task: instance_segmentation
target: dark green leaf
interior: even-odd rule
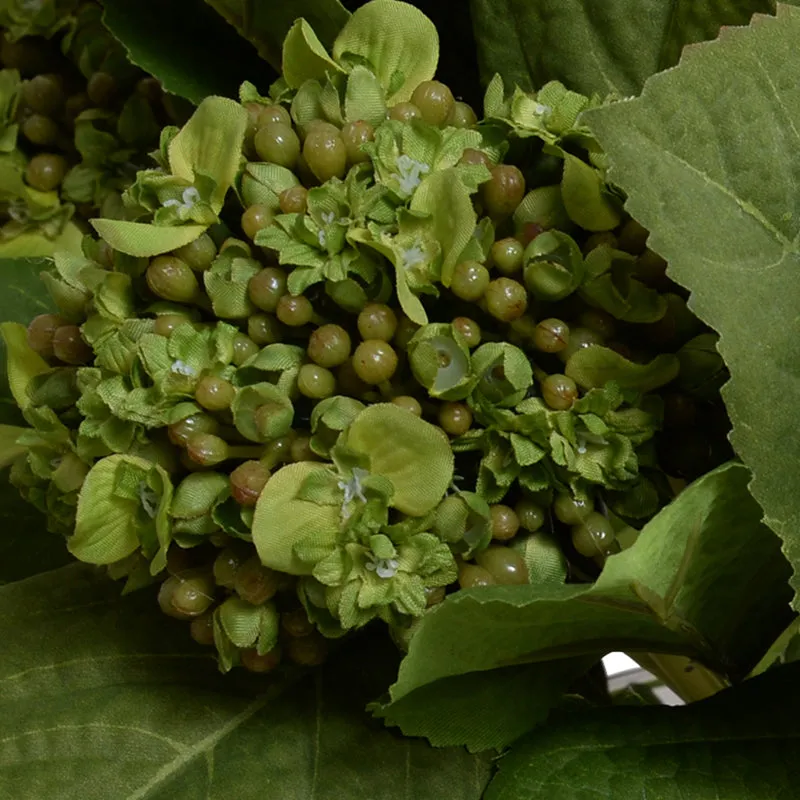
[[[641,800],[652,797],[661,800],[789,800],[797,797],[800,763],[796,757],[800,734],[800,694],[797,690],[800,666],[779,668],[702,702],[676,708],[657,707],[621,708],[565,716],[518,743],[500,763],[499,772],[486,792],[486,800]]]
[[[50,267],[52,263],[48,258],[21,258],[17,259],[0,259],[0,280],[2,287],[0,294],[0,319],[4,322],[17,322],[27,325],[37,314],[52,313],[55,309],[45,285],[40,276],[41,271]],[[0,424],[20,425],[24,423],[11,395],[6,374],[5,348],[0,344]]]
[[[689,307],[721,335],[718,348],[732,374],[722,393],[733,424],[732,445],[753,471],[752,493],[766,511],[766,521],[784,541],[784,551],[795,569],[792,585],[800,592],[800,472],[797,468],[800,439],[795,400],[800,384],[800,348],[798,332],[800,249],[800,195],[796,189],[800,178],[800,92],[797,81],[800,10],[781,5],[778,20],[762,16],[749,28],[729,31],[719,41],[691,49],[676,69],[651,79],[640,99],[589,113],[585,117],[612,158],[611,178],[629,194],[628,211],[652,232],[650,245],[670,263],[669,275],[693,291]]]
[[[243,37],[255,45],[260,55],[277,70],[281,68],[283,39],[297,18],[305,18],[326,48],[330,50],[336,36],[349,18],[349,13],[338,0],[294,0],[290,3],[283,0],[205,0],[238,30]]]
[[[245,80],[254,81],[258,87],[268,86],[276,76],[274,71],[260,59],[252,46],[240,38],[230,26],[202,0],[187,0],[165,3],[160,0],[105,0],[104,22],[127,50],[131,61],[159,79],[166,90],[198,104],[209,94],[237,97],[240,84]]]
[[[236,672],[220,676],[211,653],[190,641],[186,624],[162,617],[151,589],[119,598],[119,588],[84,565],[75,566],[0,588],[0,638],[4,648],[1,662],[0,786],[12,787],[15,800],[40,800],[45,797],[103,800],[220,797],[240,798],[271,797],[289,800],[479,800],[488,776],[488,763],[461,750],[435,750],[420,740],[401,739],[364,713],[364,704],[386,686],[396,666],[396,652],[385,640],[350,639],[328,665],[309,676],[278,674],[271,678]]]
[[[746,24],[753,13],[774,11],[775,0],[606,0],[599,2],[584,0],[470,0],[483,78],[485,83],[498,71],[509,85],[518,84],[525,90],[537,89],[550,80],[560,80],[575,92],[626,95],[638,94],[648,76],[676,64],[684,44],[715,38],[721,26]]]
[[[610,558],[597,583],[590,587],[575,585],[490,587],[456,593],[426,614],[415,633],[390,696],[395,702],[421,688],[451,675],[573,656],[603,654],[613,650],[680,653],[703,660],[719,670],[737,676],[745,675],[788,622],[787,566],[772,532],[760,523],[761,510],[745,490],[750,473],[741,465],[731,464],[713,471],[689,487],[646,525],[636,542],[627,550]],[[436,720],[428,720],[429,730],[435,730]]]

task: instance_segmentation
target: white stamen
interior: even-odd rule
[[[319,230],[317,235],[319,246],[322,248],[326,248],[327,244],[327,238],[324,230]]]
[[[348,481],[339,481],[337,485],[344,493],[341,510],[343,519],[348,519],[351,515],[348,506],[355,498],[366,505],[367,499],[363,492],[363,488],[361,484],[361,480],[370,474],[366,469],[356,467],[353,470],[352,478]]]
[[[157,511],[159,502],[158,497],[155,492],[142,481],[139,485],[139,494],[141,505],[150,518],[154,518]]]
[[[397,164],[400,174],[393,173],[391,177],[395,178],[399,182],[401,192],[406,195],[411,195],[421,182],[421,176],[429,172],[430,168],[427,164],[415,160],[404,154],[397,159]]]
[[[193,367],[180,360],[176,360],[171,367],[171,372],[188,377],[195,377],[197,374]]]
[[[180,210],[186,211],[191,210],[196,203],[200,198],[199,191],[194,187],[187,187],[182,194],[182,202],[175,199],[168,199],[163,204],[164,207],[176,207]]]
[[[335,221],[336,217],[335,212],[331,211],[329,212],[323,212],[321,215],[322,220],[326,225],[330,225]]]
[[[417,265],[423,263],[427,260],[425,252],[422,246],[421,240],[418,238],[413,246],[402,251],[401,256],[403,269],[407,271]]]
[[[375,571],[378,577],[385,579],[394,577],[400,564],[397,559],[378,559],[373,556],[372,560],[366,564],[366,568],[371,571]]]
[[[543,116],[551,113],[552,109],[551,107],[543,104],[537,103],[534,109],[535,113],[540,116]]]

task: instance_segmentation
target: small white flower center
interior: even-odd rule
[[[175,360],[171,367],[171,372],[188,377],[196,377],[196,372],[193,367],[180,360]]]
[[[426,255],[419,238],[414,245],[402,251],[401,256],[403,269],[407,271],[415,266],[426,262]]]
[[[182,194],[182,202],[175,199],[168,199],[163,204],[164,207],[176,207],[180,210],[186,211],[191,210],[200,199],[199,191],[194,187],[187,187]]]
[[[331,211],[329,212],[323,212],[321,215],[322,220],[326,225],[330,225],[335,221],[336,217],[335,212]]]
[[[362,479],[368,476],[368,471],[362,468],[357,467],[353,469],[353,475],[349,481],[339,481],[337,485],[344,493],[341,509],[342,516],[345,520],[349,518],[351,513],[348,507],[351,502],[356,499],[365,504],[367,500],[363,492],[363,488],[361,483]]]
[[[544,116],[550,114],[552,110],[550,106],[539,103],[537,103],[534,109],[535,113],[539,116]]]
[[[158,498],[155,492],[142,481],[139,485],[139,494],[141,505],[150,518],[154,518],[158,508]]]
[[[327,245],[327,239],[326,234],[324,230],[319,230],[317,235],[319,246],[324,249]]]
[[[399,561],[396,559],[379,559],[373,556],[371,561],[366,564],[367,569],[375,572],[378,577],[385,579],[394,577],[399,566]]]
[[[403,154],[397,160],[398,169],[400,174],[394,173],[390,176],[394,178],[399,182],[401,192],[407,196],[412,194],[422,181],[421,176],[429,172],[430,168],[427,164],[415,160],[407,155]]]

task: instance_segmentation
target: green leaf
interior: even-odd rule
[[[206,226],[192,224],[170,227],[161,227],[144,223],[104,219],[94,219],[90,222],[99,235],[114,249],[126,254],[139,257],[148,257],[171,251],[190,243],[196,239],[206,230]]]
[[[600,4],[576,0],[470,0],[483,81],[488,82],[495,73],[500,73],[508,85],[517,84],[526,91],[537,89],[551,80],[559,80],[575,91],[588,95],[595,93],[627,96],[639,93],[648,76],[675,65],[685,44],[715,38],[721,26],[746,24],[754,12],[774,12],[775,0],[651,0],[644,5],[638,0],[608,0]]]
[[[727,31],[719,41],[691,49],[677,68],[650,81],[640,99],[587,113],[586,118],[612,159],[611,178],[629,194],[628,211],[652,232],[650,246],[670,262],[669,275],[692,291],[690,308],[721,335],[718,348],[732,374],[722,393],[733,424],[732,445],[754,473],[751,491],[764,509],[766,522],[778,533],[795,571],[791,585],[800,592],[800,474],[795,468],[800,439],[793,399],[800,369],[797,329],[800,209],[795,176],[800,168],[797,132],[800,127],[800,100],[794,79],[795,44],[800,33],[800,10],[780,5],[778,20],[760,16],[750,28]],[[734,98],[708,82],[709,74],[724,76],[725,86],[737,86]]]
[[[678,375],[680,363],[676,355],[663,353],[646,364],[638,364],[630,361],[615,351],[597,344],[577,350],[569,359],[564,372],[584,389],[601,388],[611,381],[615,382],[621,389],[632,389],[642,392],[650,392],[670,382]]]
[[[107,0],[103,17],[106,26],[124,46],[131,61],[159,79],[166,90],[198,104],[209,95],[236,97],[239,85],[248,78],[268,84],[275,76],[250,45],[244,41],[202,0],[185,0],[180,4],[164,4],[159,0]]]
[[[369,457],[370,472],[390,480],[394,488],[391,504],[403,513],[413,516],[423,516],[438,504],[451,482],[453,474],[453,456],[448,440],[440,429],[412,415],[407,414],[404,409],[389,403],[380,403],[368,407],[357,416],[347,431],[347,447]]]
[[[253,43],[261,56],[277,70],[281,70],[282,46],[285,38],[296,21],[302,17],[325,48],[331,47],[336,36],[351,17],[339,0],[295,0],[291,3],[275,0],[205,0],[213,7],[247,40]],[[254,72],[249,77],[253,81],[258,74]]]
[[[288,85],[292,88],[297,89],[307,80],[315,80],[324,81],[327,74],[341,71],[340,67],[332,59],[307,21],[303,19],[298,19],[288,32],[283,42],[282,59],[282,67],[283,75]]]
[[[20,409],[25,410],[31,403],[28,393],[28,387],[32,379],[38,375],[49,371],[50,367],[45,360],[28,345],[26,328],[19,323],[3,322],[0,326],[0,333],[4,342],[7,362],[7,378],[11,393],[15,402]]]
[[[75,565],[0,589],[0,635],[4,644],[0,675],[3,685],[3,717],[0,733],[4,785],[13,785],[15,800],[63,796],[65,774],[69,776],[69,791],[83,800],[136,797],[164,800],[168,798],[218,797],[247,798],[265,792],[282,800],[468,800],[479,800],[488,778],[489,763],[462,750],[435,750],[422,741],[401,739],[370,721],[363,706],[385,688],[397,666],[396,650],[386,640],[358,638],[350,641],[321,668],[310,673],[291,669],[273,676],[251,675],[239,669],[220,676],[211,653],[191,642],[186,625],[161,615],[152,588],[119,598],[119,586],[97,576],[89,567]]]
[[[771,531],[760,523],[760,508],[745,490],[750,473],[739,464],[729,464],[694,482],[646,525],[631,548],[609,558],[599,580],[591,586],[549,584],[481,588],[456,593],[426,613],[414,635],[390,697],[395,702],[429,684],[454,675],[581,655],[594,656],[617,650],[685,654],[741,679],[788,622],[787,566]]]
[[[621,218],[618,206],[606,191],[604,181],[596,169],[575,156],[564,153],[565,163],[562,181],[562,197],[566,211],[573,222],[590,231],[607,231],[617,227]]]
[[[397,0],[372,0],[357,10],[338,35],[333,45],[333,58],[340,63],[366,61],[388,93],[387,101],[389,105],[409,100],[413,91],[419,83],[433,78],[439,58],[439,37],[434,25],[423,12],[411,5]]]
[[[781,668],[700,702],[681,708],[652,707],[611,709],[579,714],[566,714],[515,745],[499,764],[499,771],[486,793],[485,800],[584,800],[601,797],[628,800],[656,797],[660,800],[716,800],[720,798],[791,798],[800,776],[795,754],[800,731],[800,697],[796,690],[800,666]]]

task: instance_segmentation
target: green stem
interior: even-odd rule
[[[684,702],[689,703],[705,699],[730,686],[722,676],[684,656],[665,654],[641,653],[631,653],[630,656],[643,668],[658,678],[678,695]]]

